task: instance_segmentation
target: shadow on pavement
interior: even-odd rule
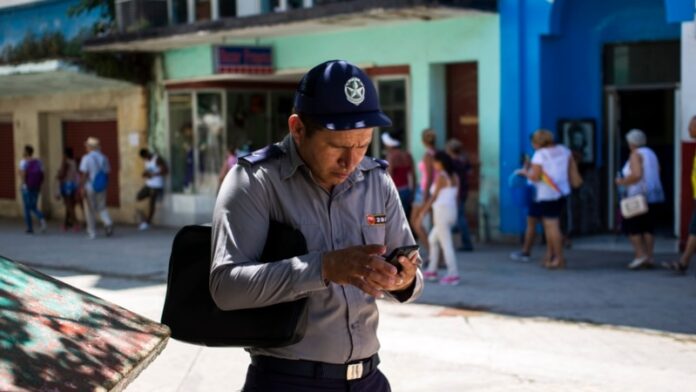
[[[650,329],[661,331],[696,334],[696,312],[691,311],[696,300],[696,282],[693,271],[686,277],[675,277],[671,272],[659,269],[635,271],[627,270],[626,265],[631,258],[631,253],[594,250],[571,250],[567,252],[568,268],[564,270],[546,270],[540,266],[537,257],[533,262],[523,263],[510,260],[508,256],[516,247],[500,246],[478,246],[475,252],[457,253],[461,280],[460,286],[442,286],[435,282],[427,282],[423,295],[418,302],[428,304],[449,306],[462,309],[485,310],[502,314],[527,317],[538,317]],[[674,254],[658,254],[656,260],[672,259]],[[533,250],[539,257],[544,248],[538,247]]]

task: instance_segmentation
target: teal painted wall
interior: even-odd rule
[[[381,26],[342,31],[328,32],[257,40],[255,44],[273,47],[276,70],[300,69],[304,70],[324,61],[338,58],[347,60],[362,66],[410,65],[410,138],[411,151],[416,160],[425,152],[420,142],[420,134],[423,129],[432,126],[439,132],[438,145],[443,146],[445,131],[444,64],[460,62],[477,61],[479,76],[479,107],[481,174],[480,203],[485,205],[490,215],[491,228],[497,231],[499,194],[498,188],[500,132],[500,28],[498,14],[473,13],[469,16],[443,20],[394,23]],[[205,45],[165,52],[166,79],[173,80],[211,76],[213,67],[210,45]],[[249,42],[238,41],[227,44],[249,44]]]
[[[171,80],[192,78],[212,75],[213,65],[212,49],[210,45],[203,45],[177,49],[165,52],[164,57],[165,72],[166,78]]]

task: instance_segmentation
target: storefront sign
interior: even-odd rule
[[[272,47],[252,47],[230,46],[216,46],[214,52],[214,57],[215,73],[230,73],[253,74],[268,74],[273,72]]]

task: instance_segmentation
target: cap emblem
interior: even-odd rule
[[[363,102],[365,98],[365,87],[362,81],[357,77],[351,77],[346,83],[344,87],[346,98],[349,102],[357,106]]]

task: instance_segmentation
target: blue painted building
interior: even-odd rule
[[[29,31],[38,36],[51,32],[60,32],[68,39],[75,37],[83,29],[89,29],[92,24],[100,19],[101,9],[96,9],[77,18],[69,17],[67,13],[70,7],[77,4],[78,0],[9,0],[0,5],[0,50],[8,45],[17,45]]]
[[[528,138],[536,129],[545,128],[555,132],[557,141],[568,142],[568,127],[576,124],[585,128],[586,139],[582,154],[581,170],[586,183],[571,199],[571,228],[576,233],[592,233],[616,228],[616,191],[612,184],[627,155],[627,148],[622,136],[631,128],[642,128],[648,136],[648,144],[656,150],[663,166],[662,181],[671,199],[666,203],[661,226],[666,232],[676,233],[680,220],[679,200],[682,182],[680,178],[682,130],[681,112],[682,46],[682,23],[694,21],[694,0],[499,0],[501,22],[501,193],[501,210],[510,212],[501,216],[501,232],[510,234],[524,231],[523,210],[516,205],[512,192],[506,192],[506,180],[519,165],[521,153],[533,154]]]

